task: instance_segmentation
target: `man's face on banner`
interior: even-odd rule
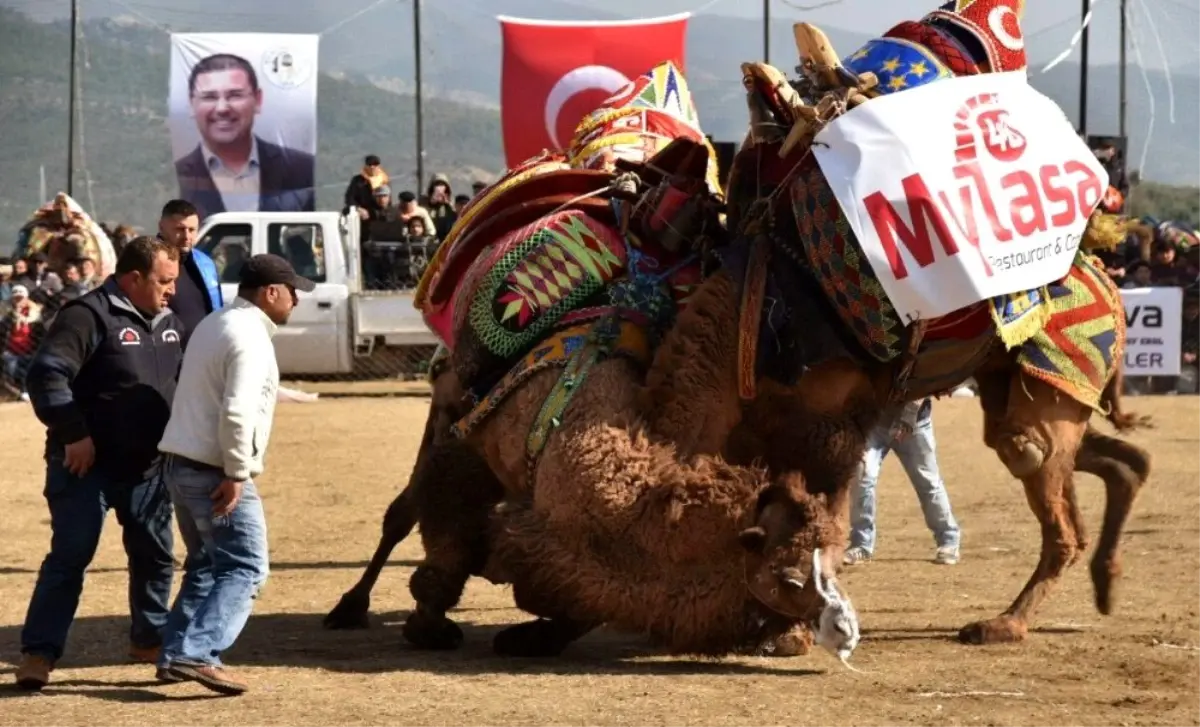
[[[201,135],[210,146],[226,145],[250,136],[255,115],[260,111],[262,99],[261,89],[254,89],[247,74],[241,68],[203,73],[197,76],[191,100],[192,112]]]

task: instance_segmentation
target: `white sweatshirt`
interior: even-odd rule
[[[229,480],[244,481],[262,473],[264,456],[271,430],[279,382],[279,374],[272,339],[278,327],[255,304],[238,297],[228,307],[204,317],[190,337],[173,403],[171,416],[159,446],[160,451],[181,456],[222,469]]]

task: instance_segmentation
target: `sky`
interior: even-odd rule
[[[1164,68],[1151,28],[1151,21],[1156,26],[1172,66],[1200,67],[1200,0],[1132,0],[1128,5],[1136,35],[1143,44],[1144,63],[1149,68]],[[944,0],[768,0],[772,17],[859,30],[870,34],[902,20],[917,19]],[[755,0],[566,0],[581,7],[602,7],[613,13],[634,17],[648,13],[669,14],[688,11],[753,18],[763,17],[763,2]],[[1061,43],[1047,56],[1052,57],[1066,48],[1071,35],[1079,26],[1082,9],[1080,0],[1027,0],[1023,25],[1032,47],[1038,37],[1052,36]],[[1094,0],[1092,25],[1089,44],[1089,60],[1098,63],[1116,63],[1118,59],[1120,0]],[[1078,61],[1081,53],[1077,48],[1071,58]]]
[[[1173,68],[1196,70],[1200,67],[1200,0],[1128,0],[1131,38],[1141,49],[1142,63],[1148,68],[1163,69],[1165,60]],[[943,0],[768,0],[773,20],[806,21],[874,34],[901,20],[918,18]],[[1079,22],[1082,0],[1027,0],[1024,26],[1034,62],[1045,62],[1065,49]],[[754,18],[763,17],[762,0],[559,0],[579,7],[631,18],[687,12]],[[1118,23],[1121,0],[1093,0],[1094,14],[1090,44],[1090,61],[1099,64],[1117,63],[1119,46]],[[171,9],[186,5],[198,14],[207,3],[201,0],[80,0],[85,16],[92,17],[97,8],[121,8],[137,17],[156,19],[170,16]],[[292,0],[298,15],[304,15],[303,6],[319,6],[324,16],[333,6],[348,17],[364,10],[362,20],[393,12],[386,4],[406,5],[410,0]],[[71,0],[0,0],[0,6],[12,7],[43,19],[66,16]],[[530,16],[528,8],[537,6],[525,0],[489,0],[485,4],[491,13]],[[479,0],[422,0],[448,11],[460,4],[470,4],[470,13],[479,13]],[[253,2],[238,5],[243,12],[253,7]],[[1081,53],[1077,48],[1070,58],[1078,62]],[[220,1],[207,4],[209,8],[228,3]],[[1138,63],[1131,48],[1129,63]]]

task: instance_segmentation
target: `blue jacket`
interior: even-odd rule
[[[223,297],[218,272],[214,262],[207,254],[196,248],[192,248],[190,258],[195,264],[203,282],[208,296],[208,302],[212,312],[223,308]]]

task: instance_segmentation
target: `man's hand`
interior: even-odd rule
[[[225,478],[210,496],[213,501],[213,512],[215,516],[225,516],[231,514],[238,503],[243,487],[243,482]]]
[[[69,471],[78,477],[84,476],[91,468],[95,461],[95,451],[93,439],[89,436],[65,446],[64,464]]]

